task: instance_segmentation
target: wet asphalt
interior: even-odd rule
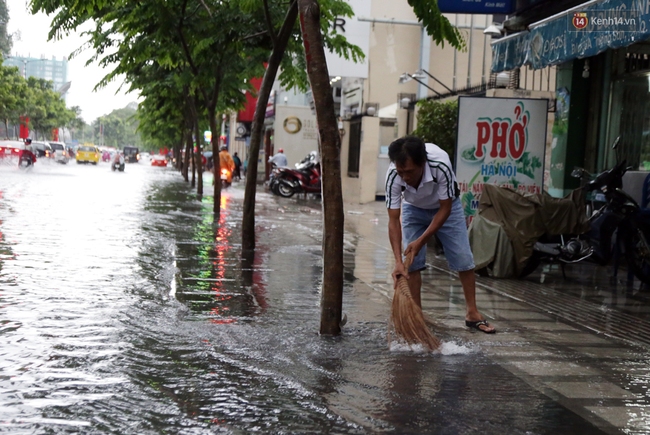
[[[477,278],[478,307],[499,332],[493,335],[469,331],[464,325],[464,302],[458,279],[446,269],[446,261],[430,250],[423,288],[423,308],[435,322],[434,331],[444,342],[440,352],[430,354],[401,345],[388,337],[392,263],[387,236],[387,216],[383,202],[346,205],[344,308],[348,320],[340,337],[318,337],[321,266],[322,213],[317,198],[276,198],[260,187],[256,204],[257,251],[252,264],[241,262],[242,182],[224,191],[221,218],[214,223],[210,194],[200,198],[172,169],[128,164],[125,173],[111,173],[107,166],[42,165],[28,172],[0,165],[0,433],[52,433],[191,434],[234,433],[558,434],[649,433],[650,427],[649,399],[650,292],[634,282],[628,285],[624,270],[615,279],[611,268],[583,265],[567,268],[567,280],[557,268],[544,268],[523,281]]]

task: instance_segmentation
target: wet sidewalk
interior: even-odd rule
[[[648,389],[650,382],[650,290],[644,290],[638,281],[628,284],[626,270],[619,271],[617,279],[613,277],[613,268],[582,264],[566,268],[566,280],[558,267],[541,268],[525,280],[477,278],[477,303],[484,316],[497,327],[499,333],[491,335],[468,331],[464,326],[464,301],[459,279],[448,271],[446,261],[429,249],[427,261],[429,268],[423,274],[423,310],[440,325],[436,332],[444,340],[458,341],[478,348],[479,358],[486,358],[498,364],[528,386],[595,426],[592,433],[599,430],[609,433],[648,433],[650,429],[650,400]],[[387,235],[387,215],[383,201],[364,205],[346,204],[346,242],[354,277],[385,297],[388,303],[392,295],[391,271],[393,263]],[[484,412],[501,413],[500,406],[486,392]],[[486,391],[498,390],[500,386],[492,384]]]

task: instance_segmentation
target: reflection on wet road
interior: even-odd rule
[[[598,429],[484,356],[477,346],[457,340],[448,341],[444,354],[428,355],[388,349],[386,339],[387,299],[354,275],[360,266],[377,260],[363,256],[353,237],[348,244],[344,305],[350,319],[342,338],[318,337],[321,241],[321,215],[317,208],[282,201],[260,192],[258,204],[258,250],[248,263],[240,260],[240,227],[243,190],[235,185],[223,194],[221,219],[213,224],[211,196],[199,200],[173,170],[133,164],[123,173],[112,173],[107,165],[92,166],[39,164],[28,172],[0,165],[0,432],[13,433],[267,433],[440,433],[444,434],[565,433],[599,433]]]

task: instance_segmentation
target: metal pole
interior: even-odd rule
[[[457,89],[457,54],[458,50],[454,49],[454,55],[453,76],[453,82],[452,86],[454,93]],[[459,23],[458,22],[458,14],[455,14],[455,24]]]
[[[486,64],[487,42],[487,35],[484,35],[483,48],[483,52],[482,73],[482,82],[481,80],[482,85],[486,85]],[[486,15],[485,20],[485,26],[487,29],[488,25],[488,19]]]
[[[467,84],[467,88],[471,88],[471,77],[472,57],[473,45],[474,21],[474,17],[475,17],[472,13],[470,23],[470,36],[469,40],[468,61]]]
[[[420,56],[419,67],[421,69],[428,69],[430,61],[431,39],[427,33],[424,27],[422,27],[421,30]],[[420,84],[418,88],[418,99],[425,99],[428,95],[428,93],[424,87],[434,90],[428,86],[428,77],[425,77],[423,82],[418,81]]]

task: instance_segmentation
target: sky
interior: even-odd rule
[[[89,124],[98,117],[109,113],[115,109],[123,108],[131,102],[137,101],[137,95],[118,90],[121,82],[113,82],[108,86],[94,93],[93,89],[96,85],[110,70],[105,70],[97,65],[84,65],[93,52],[86,51],[69,60],[68,64],[67,79],[72,82],[66,98],[67,107],[78,106],[82,109],[81,117]],[[20,31],[20,38],[14,35],[11,54],[17,56],[41,57],[61,59],[67,57],[84,43],[84,38],[77,34],[72,34],[57,41],[48,42],[48,35],[50,28],[51,18],[44,14],[31,15],[27,9],[28,0],[6,0],[9,11],[9,22],[7,28],[9,35]]]

